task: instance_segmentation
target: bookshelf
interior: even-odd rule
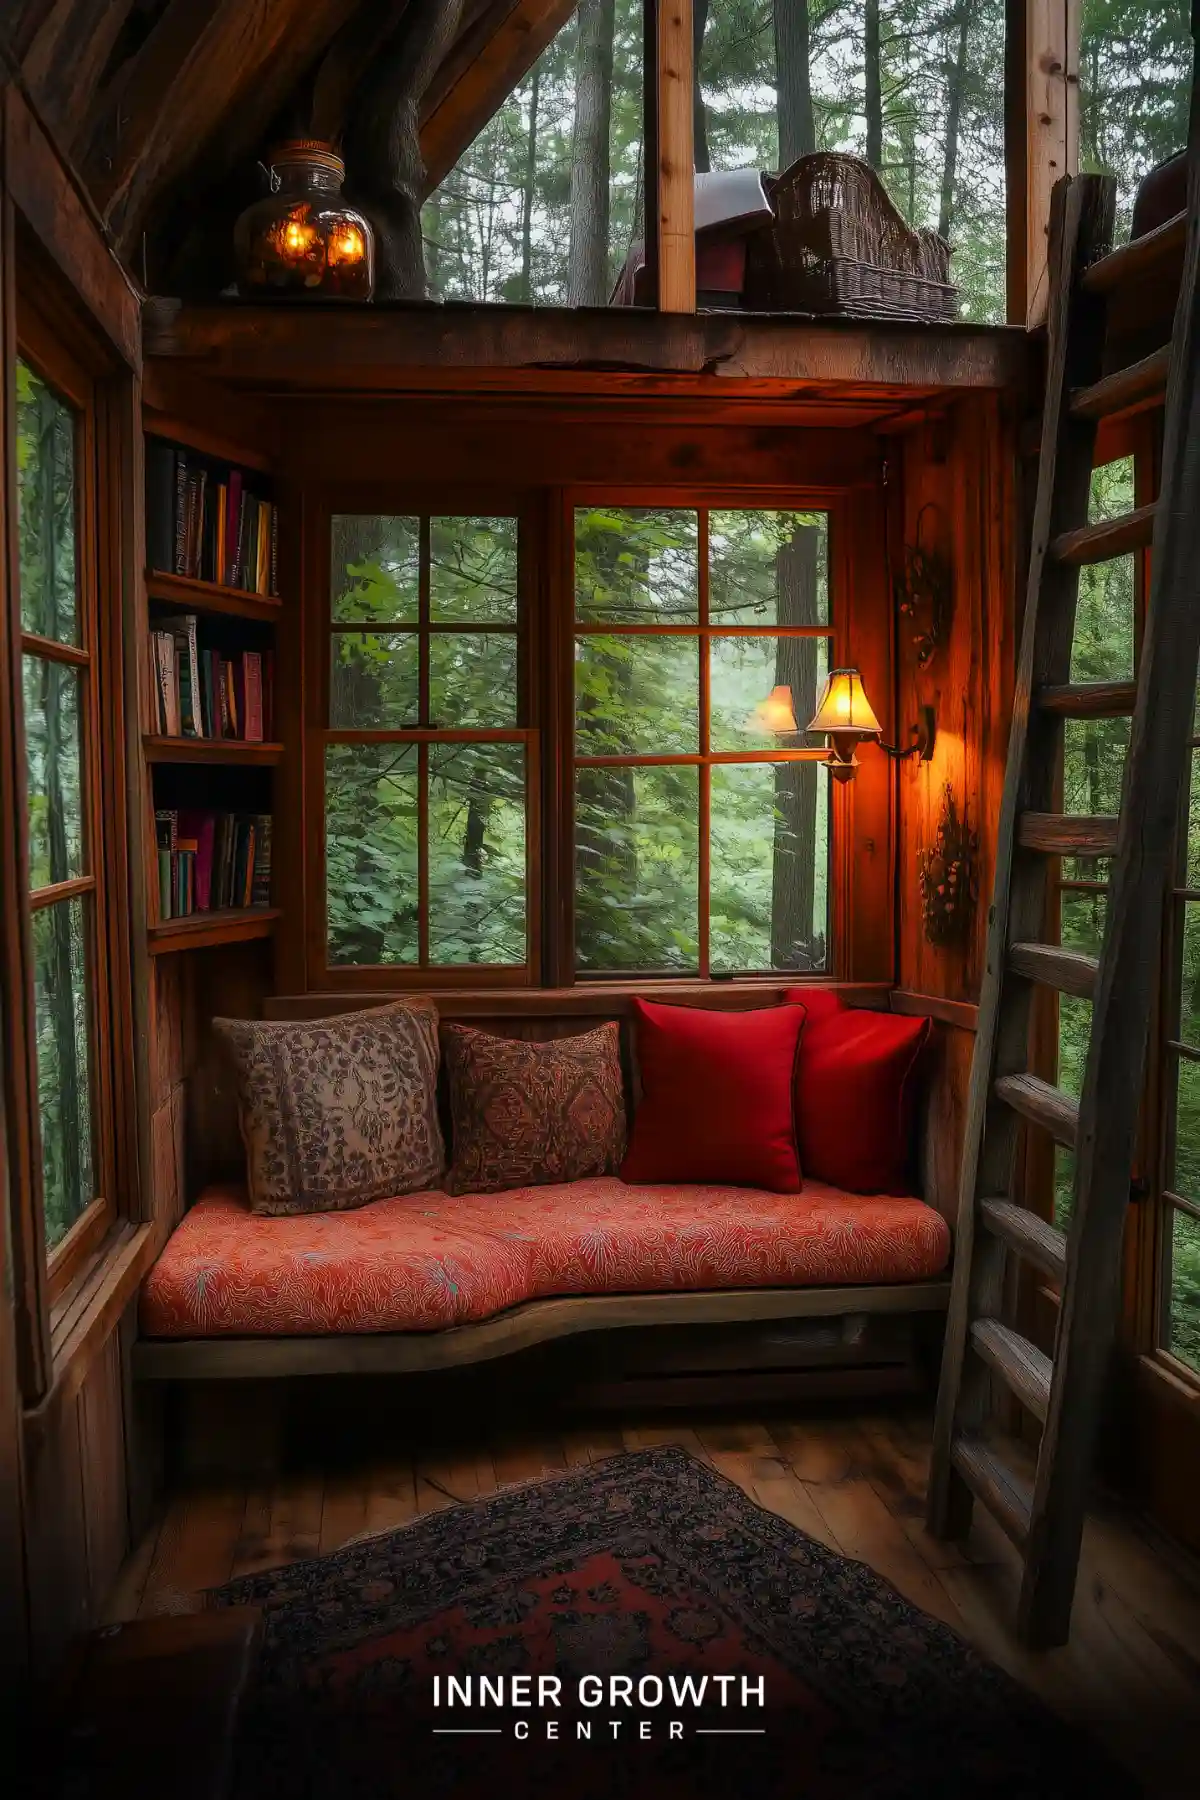
[[[272,937],[282,910],[275,904],[270,864],[275,795],[273,772],[284,754],[273,732],[275,633],[284,608],[277,591],[278,519],[271,475],[257,456],[214,455],[211,445],[191,445],[178,421],[169,438],[146,419],[146,569],[143,611],[142,744],[147,786],[147,951],[155,957]]]

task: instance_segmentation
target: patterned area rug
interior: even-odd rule
[[[738,1487],[678,1449],[644,1451],[435,1515],[328,1556],[238,1580],[210,1594],[212,1605],[257,1604],[265,1609],[265,1652],[243,1717],[236,1800],[392,1800],[392,1796],[631,1796],[830,1800],[1049,1800],[1068,1794],[1131,1797],[1137,1790],[1082,1737],[1070,1731],[945,1626],[911,1607],[865,1566],[840,1557],[749,1500]]]

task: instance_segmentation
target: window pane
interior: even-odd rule
[[[699,749],[699,640],[693,637],[630,635],[614,636],[589,635],[577,639],[575,663],[575,723],[577,755],[697,753]]]
[[[799,626],[829,624],[827,565],[827,519],[825,514],[782,511],[716,511],[709,516],[709,558],[710,574],[709,621],[715,625]]]
[[[575,570],[577,618],[618,623],[694,623],[698,621],[697,516],[694,512],[631,508],[604,507],[575,510]]]
[[[951,278],[960,287],[960,309],[967,318],[1002,322],[1005,308],[1004,0],[975,0],[967,7],[912,8],[901,0],[880,0],[875,9],[877,52],[869,56],[866,0],[811,8],[797,26],[798,0],[710,0],[697,69],[702,98],[696,122],[696,169],[779,171],[807,150],[844,150],[874,161],[895,206],[909,223],[938,230],[952,243]],[[702,289],[712,285],[700,255],[697,279]],[[864,66],[868,60],[877,80],[868,84]],[[869,84],[879,98],[874,107],[866,99]]]
[[[1191,54],[1187,12],[1180,0],[1144,0],[1114,8],[1095,0],[1085,0],[1082,10],[1079,73],[1080,116],[1079,147],[1081,170],[1111,172],[1117,179],[1117,237],[1122,240],[1128,236],[1137,182],[1157,163],[1186,146]]]
[[[1066,720],[1064,726],[1064,812],[1086,816],[1116,814],[1119,809],[1125,759],[1129,744],[1131,721],[1127,718],[1092,720]]]
[[[80,672],[75,668],[26,654],[24,661],[24,705],[28,791],[30,882],[33,890],[80,875],[83,871],[82,820],[80,780]]]
[[[1059,1013],[1058,1034],[1057,1085],[1066,1093],[1076,1098],[1081,1094],[1091,1029],[1091,1001],[1061,994],[1058,1004]]]
[[[566,21],[506,100],[503,89],[493,98],[502,102],[466,146],[459,137],[448,152],[458,160],[447,173],[444,160],[433,170],[438,183],[423,206],[421,218],[426,276],[431,294],[437,298],[532,304],[605,306],[631,244],[643,235],[644,181],[642,150],[643,0],[593,0],[577,10],[560,6],[535,16]]]
[[[522,744],[479,745],[432,744],[429,753],[429,954],[434,964],[521,964],[527,960],[525,750]]]
[[[711,772],[711,848],[710,965],[714,970],[790,970],[810,973],[827,965],[828,775],[817,763],[780,764],[715,765]]]
[[[805,734],[804,728],[815,713],[818,695],[828,670],[828,643],[826,639],[747,637],[710,639],[710,694],[711,748],[715,751],[793,748],[821,742]],[[759,711],[777,684],[790,688],[798,733],[776,733],[763,724]]]
[[[25,362],[18,360],[16,374],[17,402],[16,439],[19,528],[19,574],[22,629],[72,646],[81,643],[76,584],[76,509],[74,475],[75,417],[72,411]]]
[[[417,961],[419,896],[417,871],[418,753],[415,745],[328,745],[326,755],[326,878],[328,952],[331,963],[375,965]]]
[[[514,634],[454,633],[430,635],[430,718],[437,726],[447,729],[507,728],[517,725],[517,640]]]
[[[1060,897],[1060,941],[1063,945],[1093,956],[1098,956],[1102,945],[1107,895],[1101,892],[1063,890]]]
[[[94,1197],[91,1118],[90,1026],[87,958],[85,948],[85,900],[77,898],[40,909],[32,915],[35,1023],[46,1240],[49,1249],[58,1243]]]
[[[1185,886],[1200,889],[1200,749],[1191,752],[1191,765],[1188,798]]]
[[[1075,1166],[1074,1152],[1061,1146],[1056,1146],[1054,1156],[1054,1208],[1053,1221],[1058,1229],[1065,1232],[1068,1228],[1073,1211],[1073,1190]]]
[[[1200,1064],[1180,1056],[1177,1060],[1177,1080],[1174,1169],[1173,1176],[1168,1185],[1189,1199],[1200,1201]]]
[[[331,522],[331,617],[337,621],[382,624],[416,623],[419,609],[419,519],[412,517],[345,514],[334,516]]]
[[[1182,941],[1182,971],[1181,975],[1179,1036],[1183,1042],[1200,1049],[1200,902],[1176,902],[1182,909],[1181,931]]]
[[[1126,555],[1111,561],[1082,568],[1080,575],[1070,672],[1072,682],[1131,680],[1134,674],[1134,556]]]
[[[1170,1308],[1167,1349],[1200,1373],[1200,1221],[1180,1210],[1174,1210],[1172,1230]]]
[[[698,949],[698,769],[694,766],[669,766],[644,769],[623,768],[579,769],[576,776],[576,937],[578,966],[584,970],[683,971],[696,969]]]
[[[430,523],[430,616],[434,623],[516,623],[518,606],[517,518],[513,517],[434,517]]]
[[[332,634],[330,678],[330,726],[335,729],[402,729],[417,726],[419,710],[419,653],[417,633],[375,633],[339,632]]]

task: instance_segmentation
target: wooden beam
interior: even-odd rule
[[[466,149],[511,94],[575,10],[579,0],[492,0],[470,17],[427,90],[421,107],[420,148],[426,171],[425,193],[436,188]]]
[[[1055,183],[1062,175],[1078,173],[1079,91],[1078,62],[1082,0],[1025,0],[1024,185],[1025,200],[1024,265],[1025,322],[1030,329],[1046,322],[1049,294],[1048,276],[1050,196]]]
[[[694,189],[693,0],[653,0],[657,7],[657,67],[658,291],[659,309],[665,313],[694,313],[696,306]]]
[[[22,75],[47,127],[64,142],[70,142],[80,120],[87,116],[104,72],[132,6],[133,0],[51,0],[21,60]]]
[[[526,371],[532,385],[602,370],[613,380],[622,372],[656,382],[666,377],[702,378],[716,394],[730,381],[792,382],[812,392],[849,383],[897,390],[1013,387],[1025,383],[1031,352],[1024,330],[956,324],[938,327],[840,319],[817,322],[766,315],[670,317],[622,309],[579,310],[468,305],[330,310],[154,301],[143,314],[146,354],[201,363],[205,374],[265,390],[285,385],[394,392],[412,386],[421,371],[479,371],[482,385],[498,371]]]
[[[126,273],[102,237],[73,181],[22,95],[9,86],[4,107],[5,177],[10,200],[41,248],[69,284],[83,307],[129,368],[139,369],[141,360],[141,326],[139,297]]]
[[[122,65],[100,94],[76,146],[83,173],[122,253],[134,254],[150,207],[192,170],[197,185],[206,186],[248,152],[290,96],[304,72],[351,13],[357,0],[260,0],[252,7],[243,0],[172,0],[136,54]]]

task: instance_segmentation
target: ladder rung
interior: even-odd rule
[[[1094,857],[1111,856],[1116,850],[1118,820],[1115,815],[1064,815],[1034,812],[1024,812],[1019,819],[1018,840],[1023,848],[1055,855]]]
[[[995,1452],[979,1439],[958,1435],[951,1444],[951,1462],[971,1490],[983,1503],[1018,1548],[1022,1548],[1027,1540],[1032,1509],[1032,1493]]]
[[[1165,261],[1182,256],[1186,235],[1186,213],[1180,212],[1149,232],[1119,247],[1090,265],[1082,275],[1082,288],[1091,293],[1108,293],[1125,282],[1143,278]]]
[[[1137,688],[1135,682],[1094,682],[1042,687],[1036,694],[1036,703],[1043,710],[1066,718],[1079,719],[1107,718],[1131,715],[1136,703]]]
[[[1149,544],[1152,538],[1156,506],[1151,503],[1113,520],[1105,520],[1064,533],[1052,542],[1051,552],[1057,561],[1074,565],[1092,564],[1111,559]]]
[[[988,1230],[1019,1256],[1041,1269],[1051,1280],[1061,1284],[1065,1276],[1066,1258],[1066,1239],[1063,1233],[1028,1208],[1002,1198],[984,1198],[979,1205],[980,1218]]]
[[[1078,1117],[1078,1102],[1055,1086],[1030,1073],[997,1078],[994,1090],[998,1098],[1028,1121],[1048,1131],[1060,1145],[1072,1149],[1076,1140]]]
[[[998,1320],[985,1318],[973,1322],[971,1328],[972,1341],[979,1355],[1004,1381],[1019,1401],[1043,1423],[1048,1410],[1053,1367],[1050,1359],[1031,1342]]]
[[[1170,345],[1165,345],[1127,367],[1109,374],[1088,387],[1076,391],[1071,397],[1070,410],[1073,417],[1092,420],[1132,414],[1164,399],[1170,361]]]
[[[1009,967],[1015,974],[1040,983],[1062,993],[1089,1000],[1093,997],[1099,964],[1095,958],[1063,946],[1024,942],[1011,945],[1008,954]]]

